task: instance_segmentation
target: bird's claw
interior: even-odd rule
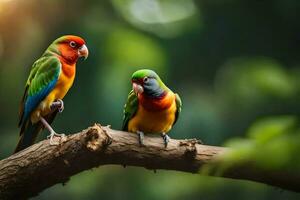
[[[137,132],[140,146],[144,146],[144,133],[140,131]]]
[[[58,108],[59,113],[62,113],[64,109],[64,102],[60,99],[56,100],[59,102],[60,102],[60,106]]]
[[[64,103],[61,99],[57,99],[56,101],[51,104],[51,110],[59,109],[57,110],[59,111],[57,112],[62,113],[64,109]]]
[[[60,134],[53,132],[51,134],[47,136],[47,139],[50,139],[50,145],[59,145],[61,140],[63,140],[64,141],[66,136],[64,135],[66,134]],[[56,137],[60,137],[61,138],[60,141],[54,141],[55,136]]]
[[[165,147],[167,147],[168,144],[170,140],[170,138],[167,134],[163,133],[161,135],[163,139]]]

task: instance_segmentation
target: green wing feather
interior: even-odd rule
[[[24,114],[25,102],[27,98],[28,94],[28,90],[31,82],[34,77],[35,77],[36,73],[37,72],[39,68],[37,67],[39,66],[38,63],[43,59],[40,59],[38,60],[33,64],[28,78],[26,82],[25,89],[24,93],[21,100],[19,112],[19,121],[18,126],[21,126],[23,120]]]
[[[128,123],[130,119],[132,119],[137,111],[138,107],[138,98],[134,92],[132,89],[128,95],[127,101],[125,105],[124,104],[124,108],[123,123],[122,130],[127,131],[128,131]]]
[[[21,103],[19,117],[19,126],[21,126],[28,118],[31,113],[39,104],[52,90],[56,84],[60,73],[61,64],[58,58],[54,56],[44,56],[35,62],[32,67],[29,77],[26,83],[25,90]]]
[[[181,112],[182,106],[182,102],[179,95],[176,93],[175,94],[176,107],[177,109],[175,115],[175,120],[173,124],[174,125],[176,123]]]
[[[34,124],[30,121],[30,115],[44,99],[52,90],[55,86],[57,82],[60,72],[61,68],[61,64],[58,58],[52,55],[45,55],[42,57],[33,64],[30,74],[25,86],[25,91],[21,103],[19,117],[19,127],[21,127],[20,134],[20,138],[16,148],[15,152],[19,151],[31,145],[34,141],[40,131],[42,130],[43,126],[40,121]],[[43,117],[51,124],[57,112],[55,112],[48,115]]]

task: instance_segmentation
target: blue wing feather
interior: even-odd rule
[[[36,108],[45,97],[52,91],[56,84],[58,79],[58,78],[59,77],[55,78],[50,82],[49,82],[47,86],[46,86],[40,91],[38,93],[31,96],[28,96],[25,103],[24,114],[24,121],[26,121],[33,110],[36,109]]]

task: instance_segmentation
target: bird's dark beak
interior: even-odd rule
[[[139,84],[135,82],[132,82],[132,86],[133,90],[135,93],[136,94],[142,94],[144,91],[143,87]]]
[[[84,57],[86,60],[89,54],[89,52],[87,46],[85,44],[83,45],[78,49],[78,53],[79,57]]]

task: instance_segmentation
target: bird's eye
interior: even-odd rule
[[[73,49],[76,45],[77,44],[73,41],[72,42],[71,40],[70,45]]]
[[[149,79],[148,77],[144,77],[143,80],[144,83],[147,83]]]

